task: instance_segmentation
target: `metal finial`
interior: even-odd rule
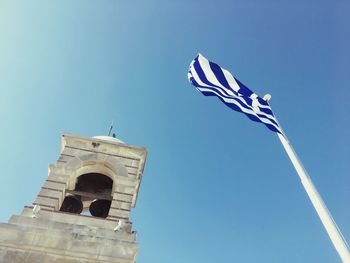
[[[113,128],[113,121],[112,121],[109,129],[108,136],[110,136]]]
[[[269,100],[270,100],[272,96],[269,94],[265,94],[263,98],[263,100],[266,100],[264,101],[269,102]]]

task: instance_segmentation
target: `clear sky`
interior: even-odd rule
[[[32,203],[47,175],[47,166],[58,159],[61,133],[69,133],[87,136],[105,135],[113,119],[118,137],[127,143],[147,147],[149,154],[136,208],[131,214],[141,247],[137,262],[142,263],[283,262],[287,263],[306,262],[331,263],[340,261],[295,172],[276,135],[265,127],[226,107],[217,98],[204,96],[186,81],[188,65],[198,52],[229,70],[240,80],[259,95],[272,94],[271,106],[346,238],[350,241],[350,176],[348,166],[350,162],[350,71],[350,2],[345,0],[296,1],[226,0],[167,0],[31,1],[1,0],[0,5],[0,132],[1,202],[0,221],[7,221],[11,214],[19,214],[24,206]]]

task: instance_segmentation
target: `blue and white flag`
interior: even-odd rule
[[[249,89],[239,81],[233,77],[231,73],[214,63],[207,60],[203,55],[200,54],[191,62],[188,74],[189,81],[205,96],[216,96],[229,107],[234,110],[243,113],[251,119],[251,120],[265,124],[270,130],[283,134],[276,120],[268,103],[263,99]]]

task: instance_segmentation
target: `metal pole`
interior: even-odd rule
[[[331,240],[341,259],[345,263],[350,263],[350,252],[349,247],[340,231],[327,208],[321,197],[318,193],[309,176],[295,152],[290,143],[284,135],[277,133],[280,140],[283,146],[296,170],[300,178],[301,182],[309,197],[313,205],[325,228]]]

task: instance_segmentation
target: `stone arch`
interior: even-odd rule
[[[93,153],[87,153],[73,158],[63,166],[69,175],[66,185],[63,203],[59,204],[60,210],[66,212],[76,213],[79,214],[83,211],[88,211],[85,209],[90,209],[91,215],[106,218],[109,214],[110,208],[112,204],[114,194],[117,190],[117,185],[121,179],[121,177],[128,177],[128,172],[126,168],[123,164],[117,157],[109,156],[105,154]],[[73,207],[74,211],[70,209]]]
[[[126,168],[117,158],[110,156],[101,154],[93,153],[89,153],[84,155],[78,156],[75,157],[65,164],[66,170],[70,170],[71,172],[67,186],[69,188],[74,187],[78,177],[84,174],[91,173],[99,173],[105,175],[113,180],[113,185],[112,192],[116,190],[117,177],[128,177],[128,172]]]

